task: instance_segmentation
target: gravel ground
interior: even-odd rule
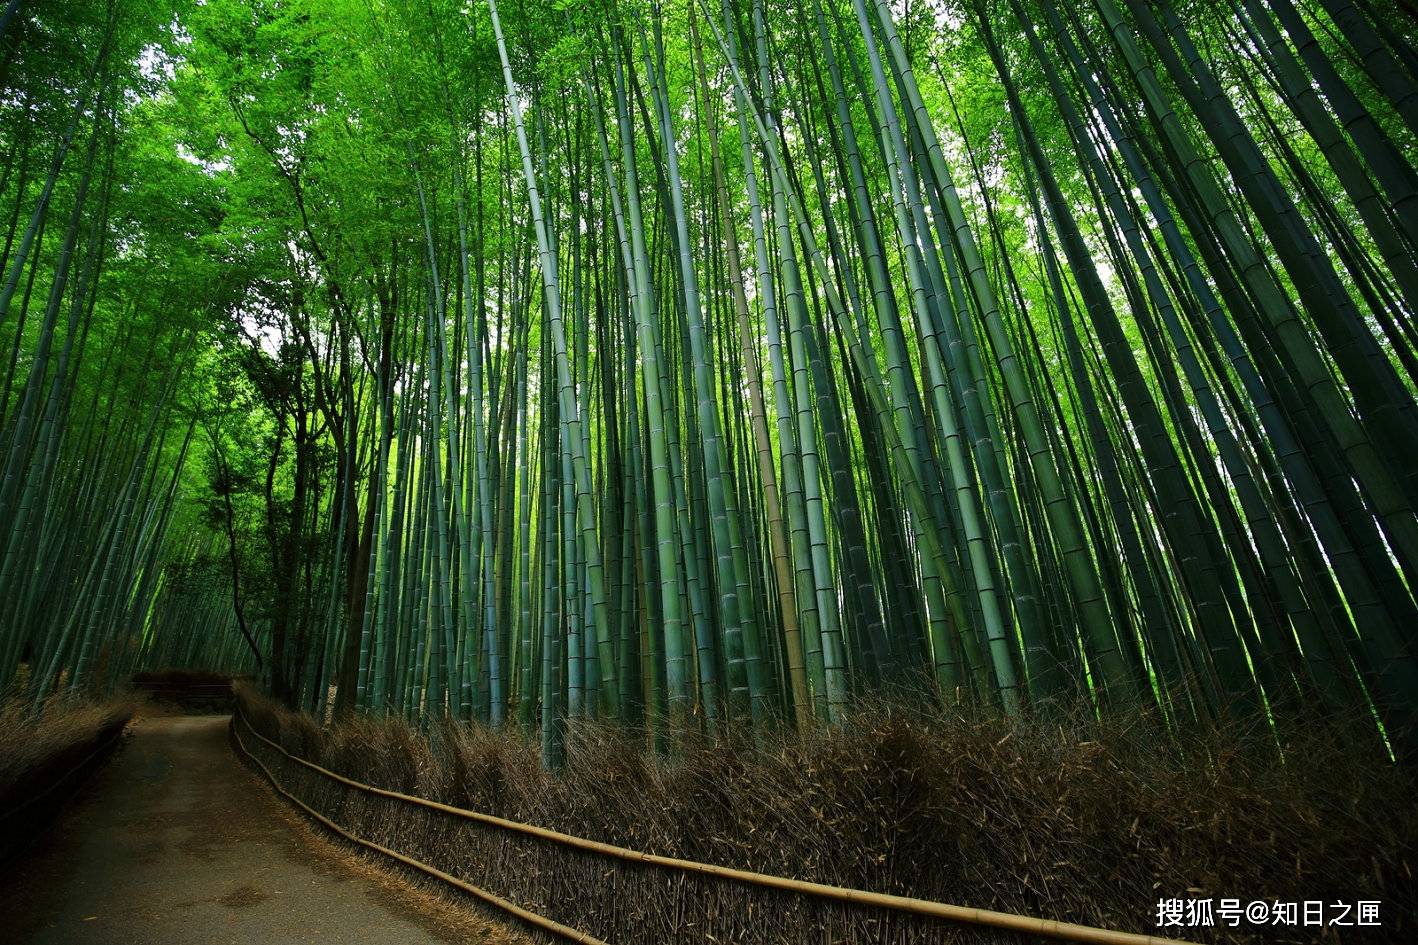
[[[99,774],[37,847],[9,866],[0,884],[0,940],[17,945],[291,945],[298,943],[357,943],[361,945],[428,945],[457,942],[472,945],[520,945],[528,939],[470,910],[456,907],[350,855],[315,832],[235,759],[227,735],[228,716],[157,716],[138,719],[122,752]]]

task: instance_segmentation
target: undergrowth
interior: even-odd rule
[[[224,686],[230,684],[234,675],[227,672],[208,670],[198,670],[179,668],[161,668],[136,672],[132,677],[132,684],[139,687],[147,685],[175,687],[188,686]]]
[[[137,709],[137,700],[127,696],[100,701],[69,693],[52,695],[36,710],[32,697],[13,693],[0,701],[0,865],[9,865],[40,836],[71,797],[117,747],[117,737]]]
[[[578,724],[568,732],[568,762],[554,774],[541,767],[538,747],[515,731],[448,722],[422,733],[397,717],[355,716],[327,730],[240,685],[239,698],[252,725],[297,755],[365,783],[629,848],[789,877],[1156,935],[1157,901],[1166,898],[1349,902],[1380,899],[1382,928],[1331,941],[1413,941],[1418,885],[1413,875],[1418,823],[1412,774],[1374,761],[1370,746],[1346,736],[1346,727],[1312,720],[1276,732],[1236,722],[1166,738],[1142,715],[1097,720],[1078,712],[1009,720],[875,704],[859,705],[844,725],[803,734],[737,735],[714,742],[692,737],[667,756],[648,752],[643,738],[608,726]],[[612,941],[864,941],[1024,941],[998,933],[912,931],[837,918],[835,934],[810,936],[792,923],[820,920],[770,904],[751,927],[680,929],[685,917],[657,916],[653,900],[626,911],[590,902],[611,894],[606,876],[620,865],[565,863],[560,848],[478,836],[433,820],[422,810],[352,792],[288,769],[295,791],[349,828],[507,895],[490,880],[525,889],[523,901],[540,897],[565,921],[595,924]],[[1276,927],[1250,930],[1173,928],[1170,934],[1207,942],[1314,942],[1318,929]],[[587,878],[553,887],[543,873],[561,869]],[[703,908],[711,926],[733,898]]]
[[[79,750],[87,751],[133,715],[137,705],[135,700],[127,696],[103,701],[70,694],[51,696],[36,712],[30,699],[17,696],[0,701],[0,810],[6,809],[4,804],[32,773],[39,771]]]

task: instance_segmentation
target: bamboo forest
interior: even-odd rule
[[[1122,731],[1148,757],[1234,758],[1206,734],[1239,729],[1293,777],[1409,777],[1418,763],[1418,7],[1411,0],[6,0],[0,10],[0,693],[7,730],[67,700],[114,698],[161,670],[241,677],[231,751],[339,833],[362,826],[390,852],[367,808],[313,785],[312,760],[380,788],[680,859],[1115,927],[1165,925],[1141,898],[1123,907],[1072,904],[1045,877],[1010,899],[1009,880],[927,880],[926,860],[892,840],[869,874],[827,852],[779,860],[781,848],[730,847],[694,806],[721,794],[748,838],[754,790],[786,796],[788,783],[826,831],[855,803],[831,791],[822,745],[907,758],[939,718],[979,735],[980,770],[1002,783],[1011,761],[1061,733]],[[967,941],[882,925],[898,938],[824,904],[819,935],[713,925],[634,926],[618,909],[557,912],[556,881],[583,894],[603,874],[575,858],[558,879],[440,869],[594,935],[618,941]],[[1018,794],[1081,793],[1105,735],[1074,734]],[[1386,931],[1412,899],[1385,884],[1411,870],[1398,842],[1337,871],[1386,888]],[[470,774],[424,783],[469,744],[502,745],[498,787],[480,796]],[[739,758],[683,806],[653,800],[706,758]],[[407,768],[353,760],[403,731]],[[1144,882],[1137,896],[1211,894],[1210,880]],[[1346,762],[1321,763],[1300,735],[1337,734]],[[1066,870],[1096,853],[1020,853],[1021,861]],[[961,772],[954,748],[893,770]],[[979,825],[1028,806],[985,790]],[[638,878],[615,895],[654,901],[669,879]],[[1110,830],[1156,822],[1120,799]],[[1411,825],[1411,793],[1371,822]],[[1276,849],[1278,866],[1341,861]]]
[[[834,724],[864,694],[891,690],[1013,714],[1062,700],[1151,708],[1168,729],[1237,711],[1279,716],[1298,706],[1370,714],[1374,756],[1414,757],[1418,538],[1418,173],[1418,24],[1411,4],[1306,0],[914,0],[446,3],[441,0],[10,0],[3,13],[0,187],[4,212],[0,681],[41,700],[56,687],[102,687],[145,666],[218,664],[251,670],[289,707],[466,719],[535,732],[553,765],[567,719],[618,719],[655,739],[673,728]]]

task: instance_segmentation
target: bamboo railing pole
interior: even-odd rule
[[[235,714],[255,736],[295,762],[330,779],[369,794],[400,801],[491,826],[631,862],[708,875],[757,886],[889,910],[1094,945],[1196,945],[1182,940],[1106,929],[1077,924],[799,880],[637,851],[392,791],[355,781],[293,754],[252,727],[238,706]],[[463,883],[395,852],[353,837],[337,827],[339,833],[463,888]],[[480,898],[497,897],[472,887]],[[275,780],[267,771],[278,791],[290,797]],[[306,805],[292,797],[303,808],[313,813]],[[324,817],[314,814],[321,821],[332,826]],[[573,940],[593,942],[589,937]]]

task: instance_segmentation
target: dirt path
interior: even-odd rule
[[[456,942],[478,945],[510,945],[521,940],[475,915],[454,909],[381,871],[370,869],[314,833],[235,760],[227,739],[227,716],[172,716],[141,719],[134,726],[132,739],[37,848],[17,861],[0,887],[0,940],[17,945],[294,945],[298,943],[357,943],[361,945],[426,945]]]

